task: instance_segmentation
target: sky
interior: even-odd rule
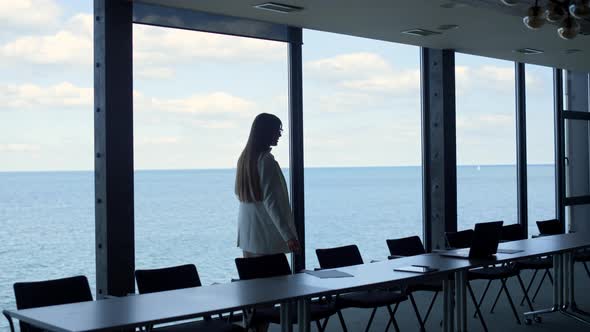
[[[174,169],[233,168],[245,143],[252,120],[260,112],[274,113],[283,120],[285,130],[280,143],[273,151],[281,166],[288,166],[287,67],[287,45],[283,43],[173,29],[134,25],[134,149],[136,169]],[[93,170],[93,134],[92,1],[23,0],[0,2],[0,117],[0,171],[73,170]],[[411,46],[304,29],[303,62],[305,166],[309,167],[412,166],[421,164],[419,47]],[[462,54],[456,54],[457,117],[457,156],[459,165],[515,164],[514,66],[512,62]],[[527,113],[528,160],[530,164],[553,163],[552,71],[549,67],[527,66]]]

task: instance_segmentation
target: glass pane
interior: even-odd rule
[[[457,162],[458,230],[471,228],[478,222],[501,220],[506,224],[517,223],[516,177],[515,154],[516,156],[515,131],[514,66],[513,62],[456,53],[456,107],[457,129]]]
[[[289,142],[287,94],[287,45],[283,43],[190,31],[134,25],[134,51],[138,59],[134,64],[135,91],[135,142],[136,268],[155,268],[188,263],[196,264],[204,286],[213,282],[229,282],[230,278],[236,277],[234,258],[243,255],[236,246],[238,201],[234,193],[235,169],[238,158],[246,143],[252,121],[258,113],[264,112],[276,114],[283,122],[283,136],[272,152],[285,171],[289,165]]]
[[[353,244],[357,244],[365,260],[384,259],[388,254],[385,239],[417,235],[422,236],[421,157],[419,51],[417,47],[320,32],[304,30],[304,56],[305,164],[307,268],[318,267],[315,249]]]
[[[566,197],[570,197],[590,195],[590,175],[588,170],[590,169],[588,144],[589,126],[590,122],[586,120],[576,120],[566,119],[565,124],[566,150]]]
[[[87,276],[94,292],[95,277],[94,226],[93,94],[92,51],[92,1],[63,1],[28,1],[2,4],[3,29],[0,35],[0,73],[0,194],[0,309],[16,309],[12,285],[16,282],[45,280],[83,274]],[[7,319],[1,318],[0,331],[9,331]]]
[[[527,155],[528,203],[529,235],[539,234],[536,224],[536,221],[555,218],[555,174],[554,151],[554,117],[553,94],[553,68],[526,64],[526,89]]]

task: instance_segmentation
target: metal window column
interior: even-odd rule
[[[297,253],[293,254],[293,271],[299,271],[305,268],[305,227],[304,194],[304,180],[303,117],[303,97],[302,74],[302,28],[290,27],[289,30],[288,68],[289,74],[289,110],[290,156],[290,187],[291,201],[296,229],[301,247],[301,251]]]
[[[564,122],[562,118],[563,106],[563,70],[555,68],[553,72],[553,84],[554,106],[554,140],[555,176],[555,203],[556,219],[562,221],[562,231],[565,231],[565,166],[564,151],[565,147]]]
[[[590,179],[589,126],[590,122],[589,101],[589,77],[588,72],[568,71],[565,77],[565,110],[561,113],[564,125],[564,152],[567,159],[565,178],[565,192],[564,203],[567,208],[567,230],[574,232],[587,232],[590,228],[587,221],[590,216],[590,204],[578,204],[572,205],[571,202],[580,203],[590,201]]]
[[[525,63],[515,62],[515,84],[516,106],[516,152],[517,174],[517,207],[518,221],[523,227],[526,235],[528,238],[528,194],[527,171],[526,126],[526,92],[525,69]]]
[[[123,296],[134,291],[134,194],[133,139],[132,58],[132,2],[126,1],[94,0],[94,97],[95,103],[94,114],[95,186],[95,216],[97,297],[101,298],[106,295]]]
[[[421,93],[422,115],[422,161],[424,242],[428,251],[445,247],[445,232],[457,231],[457,197],[456,142],[455,78],[455,54],[453,50],[442,50],[421,48]]]

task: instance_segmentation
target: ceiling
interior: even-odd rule
[[[434,48],[454,49],[458,52],[586,72],[590,71],[590,35],[580,35],[572,40],[562,40],[557,34],[557,26],[547,24],[537,31],[528,30],[522,22],[522,17],[532,0],[520,0],[521,4],[515,7],[506,7],[497,0],[365,0],[272,0],[276,2],[302,7],[302,11],[286,14],[270,12],[252,7],[266,0],[140,0],[141,2],[228,15],[296,26],[304,28]],[[400,32],[415,28],[422,28],[442,33],[425,37],[406,35]],[[526,55],[513,51],[521,48],[529,48],[544,50],[544,54]],[[450,24],[459,25],[456,29],[442,31],[438,27]],[[588,22],[584,22],[584,31],[590,32]],[[572,54],[570,50],[578,50]]]

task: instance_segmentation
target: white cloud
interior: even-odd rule
[[[366,79],[354,80],[347,80],[340,83],[342,87],[363,91],[381,92],[384,93],[400,95],[405,94],[418,94],[420,87],[420,70],[416,69],[417,70],[408,70],[397,72],[391,72],[385,75],[377,75]]]
[[[137,66],[153,66],[154,64],[193,63],[203,59],[218,61],[272,61],[286,58],[286,47],[283,43],[247,38],[240,38],[224,35],[176,29],[171,29],[141,25],[133,25],[134,60]],[[18,61],[25,61],[38,64],[90,64],[93,60],[93,19],[91,14],[79,13],[68,19],[59,31],[42,35],[25,35],[17,38],[0,46],[0,55]],[[140,68],[139,73],[154,78],[170,77],[170,71],[162,71],[156,72],[152,69]]]
[[[385,72],[391,72],[392,68],[390,64],[378,54],[372,53],[361,52],[359,53],[354,53],[338,55],[333,57],[307,62],[305,65],[306,74],[315,75],[319,77],[335,78],[355,78],[371,76]]]
[[[0,144],[0,152],[13,152],[17,153],[22,152],[36,152],[40,150],[40,146],[35,144],[10,143],[6,144]]]
[[[149,145],[165,145],[176,144],[180,142],[181,140],[179,137],[175,136],[163,136],[163,137],[141,138],[137,143],[137,144],[142,146]]]
[[[236,123],[234,121],[224,120],[213,120],[209,121],[203,120],[195,120],[191,122],[193,123],[192,124],[200,128],[209,129],[233,129],[238,127]]]
[[[249,115],[255,108],[256,104],[252,101],[223,92],[214,92],[206,94],[197,94],[189,96],[185,98],[176,98],[170,99],[151,97],[147,97],[140,92],[134,91],[134,98],[135,110],[142,111],[148,110],[177,113],[194,114],[203,115],[201,114],[215,115],[226,114]]]
[[[478,134],[492,133],[492,134],[496,135],[500,132],[514,131],[515,121],[514,116],[503,114],[483,114],[479,115],[457,116],[456,126],[459,133],[460,131],[467,132],[474,132]]]
[[[283,43],[247,38],[239,38],[219,34],[207,33],[176,29],[161,28],[142,25],[134,25],[134,60],[143,65],[149,65],[167,63],[180,63],[197,62],[198,59],[244,61],[263,61],[280,60],[286,58],[286,47]]]
[[[0,3],[0,27],[8,26],[11,27],[37,27],[42,28],[56,23],[61,13],[60,7],[52,0],[6,0],[1,2]]]
[[[175,77],[175,72],[172,68],[166,67],[146,67],[140,69],[137,73],[137,77],[143,79],[147,79],[164,80],[171,79]]]
[[[385,59],[380,54],[361,52],[357,53],[343,54],[328,58],[312,61],[305,64],[305,70],[306,74],[310,79],[331,80],[335,80],[337,86],[346,89],[349,94],[351,90],[358,92],[373,93],[369,98],[375,98],[375,93],[389,96],[394,95],[398,96],[405,95],[418,95],[420,87],[420,70],[416,68],[402,70],[395,68]]]
[[[78,87],[68,82],[64,82],[50,86],[41,86],[33,84],[9,85],[0,85],[0,107],[14,109],[29,109],[39,107],[68,107],[91,106],[93,102],[93,89]]]
[[[514,89],[514,78],[515,80],[514,68],[510,66],[497,66],[485,65],[483,66],[456,66],[455,68],[456,90],[458,95],[475,95],[478,93],[485,91],[489,94],[490,92],[503,93],[501,94],[513,93]]]
[[[20,37],[12,41],[0,46],[0,55],[18,61],[25,61],[38,64],[88,64],[92,62],[93,57],[92,16],[87,14],[78,14],[69,19],[66,23],[64,29],[60,30],[53,34],[41,35],[29,35]]]

